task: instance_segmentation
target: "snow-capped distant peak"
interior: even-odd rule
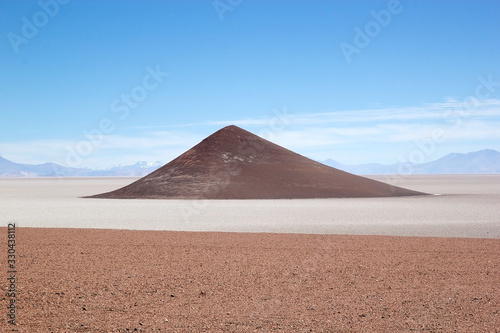
[[[163,163],[161,161],[151,162],[144,161],[140,161],[136,163],[135,166],[142,168],[149,168],[163,165]]]

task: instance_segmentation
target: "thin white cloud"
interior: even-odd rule
[[[307,114],[281,112],[282,116],[278,119],[275,113],[266,118],[248,118],[228,121],[220,120],[164,127],[160,126],[133,127],[123,128],[128,134],[114,134],[105,136],[83,160],[82,166],[110,166],[127,162],[135,163],[137,158],[150,161],[162,160],[168,161],[202,140],[207,133],[201,128],[215,126],[220,127],[231,124],[249,128],[253,132],[267,139],[304,155],[322,156],[326,159],[330,153],[334,157],[337,151],[351,152],[357,156],[377,156],[377,149],[401,146],[413,147],[417,141],[429,139],[435,129],[442,131],[447,137],[446,144],[455,147],[461,143],[480,142],[489,146],[481,147],[498,149],[500,138],[500,100],[488,100],[475,103],[473,107],[465,107],[463,102],[449,99],[441,103],[425,104],[419,107],[391,108],[328,112]],[[64,164],[68,153],[67,147],[75,147],[86,139],[81,137],[74,140],[40,140],[25,142],[0,143],[0,155],[16,162],[31,163],[55,162]]]
[[[476,117],[481,117],[500,116],[500,100],[492,99],[479,101],[471,106],[465,101],[461,101],[453,99],[448,99],[444,102],[434,103],[427,103],[417,107],[386,108],[366,109],[350,110],[315,113],[301,113],[289,114],[285,112],[283,114],[287,124],[298,126],[355,123],[368,123],[373,124],[386,122],[437,121],[449,118],[449,112],[455,113],[458,115],[466,113]],[[273,114],[268,117],[238,119],[210,121],[175,125],[173,127],[222,126],[231,124],[245,126],[268,126],[276,116]]]
[[[210,121],[191,123],[168,126],[171,127],[190,127],[211,126],[226,126],[230,125],[243,126],[252,126],[259,125],[264,126],[269,124],[269,118],[257,118],[253,119],[236,119],[230,120]]]
[[[68,165],[68,155],[75,154],[82,158],[77,167],[112,166],[118,164],[123,164],[123,160],[131,160],[130,156],[141,156],[146,160],[154,161],[159,160],[168,160],[174,157],[173,153],[181,153],[187,146],[194,145],[203,138],[190,132],[165,132],[157,131],[138,136],[109,135],[91,139],[82,137],[78,140],[37,140],[20,142],[0,143],[0,156],[19,163],[33,164],[51,162]],[[91,148],[84,154],[78,154],[78,146]]]
[[[175,132],[175,133],[163,131],[154,131],[139,136],[109,135],[104,138],[99,146],[99,149],[152,149],[154,148],[184,146],[187,144],[195,144],[204,138],[190,132]]]

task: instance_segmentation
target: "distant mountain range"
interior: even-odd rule
[[[66,167],[55,163],[49,163],[33,165],[29,164],[21,164],[12,162],[4,158],[0,157],[0,177],[86,177],[119,176],[142,177],[152,172],[161,167],[165,163],[157,161],[152,163],[142,161],[133,165],[121,166],[116,166],[111,168],[105,169],[75,168]]]
[[[397,174],[489,174],[500,173],[500,152],[489,149],[464,154],[458,153],[451,153],[437,160],[426,163],[414,164],[408,163],[399,163],[387,165],[373,163],[369,164],[353,165],[345,165],[331,159],[322,162],[322,163],[341,170],[360,175]]]
[[[487,174],[500,173],[500,152],[488,149],[465,154],[455,153],[449,154],[437,160],[419,164],[399,163],[387,165],[374,163],[357,165],[345,165],[331,159],[320,162],[329,166],[358,175],[399,174]],[[111,177],[115,176],[130,177],[142,177],[160,168],[164,163],[159,161],[155,162],[148,162],[142,161],[132,165],[114,167],[106,169],[74,168],[67,167],[54,163],[37,164],[37,165],[14,163],[0,156],[0,177]]]

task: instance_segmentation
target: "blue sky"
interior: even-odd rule
[[[166,1],[42,0],[38,1],[1,1],[0,6],[0,156],[21,163],[54,162],[71,166],[102,167],[146,161],[169,161],[221,127],[235,124],[306,156],[319,160],[332,159],[348,164],[375,162],[388,164],[410,159],[415,162],[433,160],[451,152],[468,152],[487,148],[500,150],[500,1],[430,1],[425,0],[377,1],[289,1],[267,0]]]

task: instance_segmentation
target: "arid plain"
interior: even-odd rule
[[[500,175],[434,175],[430,176],[417,175],[401,178],[396,184],[410,189],[438,195],[426,196],[382,198],[305,199],[279,200],[141,200],[85,199],[81,197],[112,190],[133,182],[137,178],[76,178],[0,179],[0,207],[4,224],[11,221],[22,227],[90,228],[148,230],[260,232],[344,234],[500,238]],[[395,178],[381,176],[371,178],[385,182]]]
[[[500,175],[457,176],[414,176],[404,178],[397,186],[439,195],[411,197],[278,200],[188,200],[84,199],[80,197],[115,189],[136,180],[131,178],[87,179],[0,179],[0,207],[4,224],[16,222],[17,280],[17,326],[1,323],[2,331],[35,332],[400,332],[500,332]],[[6,237],[0,237],[0,247],[7,249]],[[2,260],[0,270],[7,272],[6,260]],[[7,297],[1,296],[2,306],[6,310]],[[4,296],[8,286],[1,284]],[[385,177],[373,177],[386,182]],[[6,227],[0,230],[6,236]]]

